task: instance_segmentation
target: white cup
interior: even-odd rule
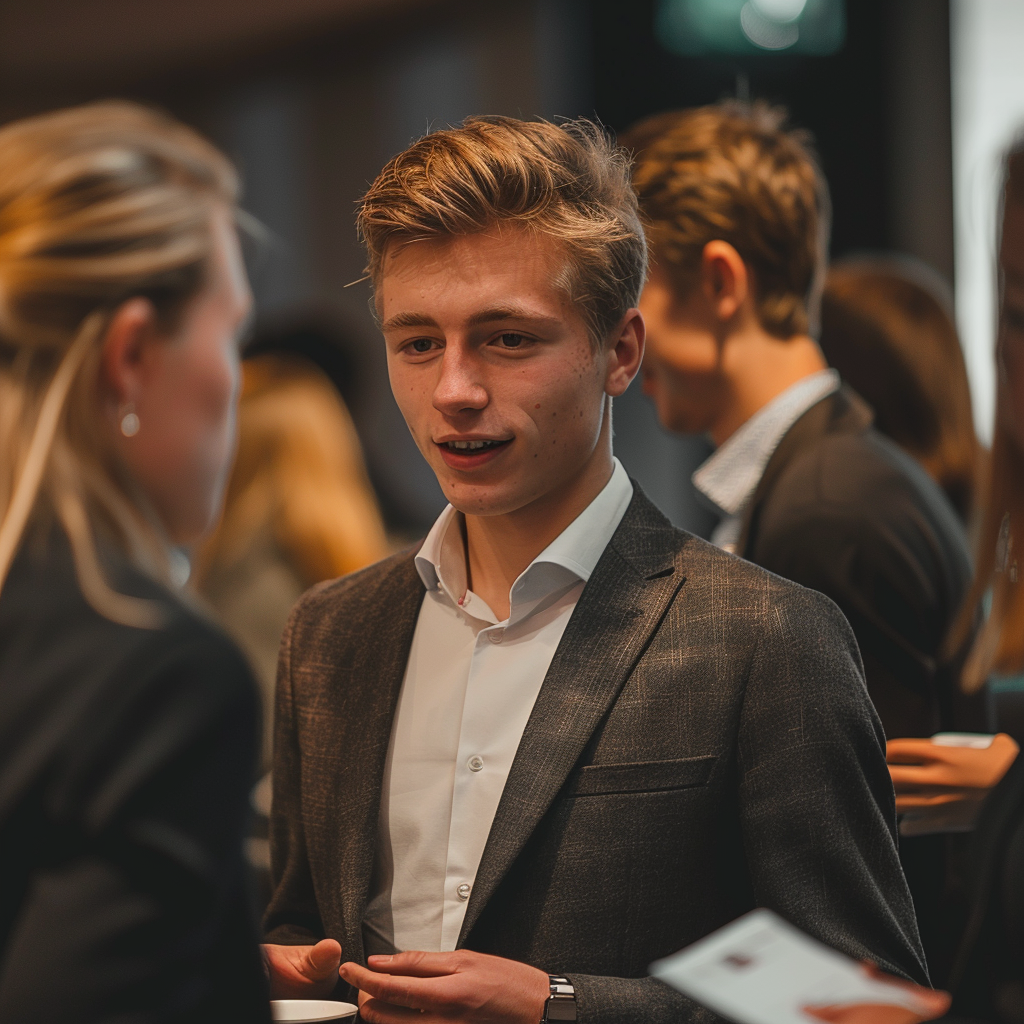
[[[331,1021],[354,1017],[358,1009],[356,1005],[345,1002],[309,999],[282,999],[270,1001],[272,1019],[276,1022],[290,1022],[290,1024],[312,1024],[312,1022]]]

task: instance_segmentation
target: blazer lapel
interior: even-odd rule
[[[680,560],[681,536],[642,493],[634,481],[634,497],[620,525],[582,593],[553,658],[514,759],[478,869],[459,940],[461,947],[481,912],[569,776],[592,735],[609,710],[677,591],[685,581]]]
[[[826,433],[843,432],[862,432],[872,426],[873,414],[866,402],[844,384],[839,390],[828,395],[805,412],[784,435],[768,462],[748,507],[736,550],[744,558],[750,558],[756,536],[758,512],[762,503],[787,466],[804,450]]]
[[[353,636],[348,658],[343,661],[333,684],[341,690],[338,707],[351,706],[354,691],[363,703],[343,727],[334,790],[338,804],[332,819],[338,823],[337,833],[329,837],[331,849],[323,851],[334,873],[333,892],[340,901],[345,933],[345,958],[363,961],[362,921],[368,899],[376,846],[383,777],[392,724],[424,592],[412,555],[399,563],[365,602],[368,614],[359,622],[347,625]]]

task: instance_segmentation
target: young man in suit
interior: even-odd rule
[[[276,889],[265,922],[271,986],[277,995],[325,995],[341,977],[359,995],[363,1020],[535,1024],[542,1020],[650,1023],[709,1020],[711,1015],[647,975],[647,965],[756,906],[768,906],[838,949],[914,979],[926,977],[911,906],[895,848],[893,799],[877,719],[867,698],[853,635],[834,604],[673,528],[632,483],[612,455],[611,406],[639,370],[646,333],[637,305],[646,270],[646,247],[624,156],[590,126],[480,117],[418,141],[386,167],[365,196],[359,214],[395,398],[451,504],[419,548],[312,591],[295,608],[283,642],[278,684],[271,844]]]
[[[802,133],[783,129],[785,111],[765,105],[724,104],[654,116],[628,132],[622,141],[637,153],[634,178],[647,228],[653,266],[640,305],[648,332],[643,382],[667,430],[708,434],[718,448],[692,477],[696,488],[722,517],[712,541],[781,575],[831,596],[851,623],[864,659],[867,684],[888,736],[927,736],[943,728],[984,725],[975,708],[954,708],[956,687],[941,647],[972,577],[966,537],[947,500],[919,465],[871,427],[872,411],[829,369],[813,335],[825,270],[829,205],[827,187]]]
[[[868,689],[888,737],[927,736],[944,729],[986,729],[983,698],[964,698],[956,685],[960,659],[946,657],[942,646],[970,585],[971,568],[966,536],[947,498],[916,462],[872,427],[872,410],[829,369],[813,335],[827,247],[829,206],[826,185],[801,133],[784,130],[784,111],[761,105],[726,104],[658,115],[633,128],[622,140],[637,153],[634,176],[651,248],[652,270],[639,304],[648,330],[643,382],[666,429],[708,433],[718,448],[693,476],[695,486],[722,517],[711,539],[719,546],[832,598],[851,624],[863,658]],[[939,955],[938,914],[943,882],[942,838],[928,837],[904,842],[904,864],[921,918],[926,947]]]

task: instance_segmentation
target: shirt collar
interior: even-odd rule
[[[602,490],[575,520],[537,556],[516,580],[510,591],[510,626],[536,611],[552,596],[575,584],[588,581],[598,561],[620,522],[633,496],[633,486],[618,459],[614,459],[612,476]],[[467,589],[463,516],[450,504],[434,524],[415,558],[416,568],[426,588],[444,593],[466,613],[484,621],[497,622],[487,604]]]
[[[825,369],[803,378],[778,395],[749,419],[710,456],[692,475],[693,485],[726,515],[735,515],[741,512],[751,499],[773,453],[789,429],[808,409],[839,388],[841,379],[835,369]]]

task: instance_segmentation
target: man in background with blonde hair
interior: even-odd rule
[[[265,922],[271,987],[279,996],[329,995],[341,973],[367,1021],[630,1022],[650,1024],[709,1019],[707,1012],[646,974],[651,963],[756,906],[767,906],[844,952],[917,980],[926,976],[895,845],[893,807],[879,724],[866,696],[852,633],[833,604],[673,528],[634,485],[612,454],[611,407],[639,370],[646,334],[637,303],[646,272],[646,247],[624,156],[588,123],[547,124],[492,117],[426,136],[388,164],[363,199],[360,216],[395,398],[450,502],[420,548],[310,592],[296,607],[284,638],[278,683],[271,849],[276,888]]]
[[[873,412],[827,365],[815,338],[829,231],[828,191],[803,133],[784,128],[785,111],[762,104],[726,104],[658,115],[639,124],[622,140],[637,153],[634,178],[651,248],[652,269],[640,303],[649,336],[643,381],[667,430],[708,434],[718,449],[692,476],[695,486],[722,518],[711,539],[717,545],[834,599],[850,622],[863,656],[867,687],[888,736],[929,736],[942,729],[985,729],[984,707],[957,695],[958,660],[943,659],[943,644],[970,582],[970,560],[964,532],[944,494],[915,461],[872,427]],[[928,945],[937,935],[943,871],[941,837],[903,844],[904,862]]]

